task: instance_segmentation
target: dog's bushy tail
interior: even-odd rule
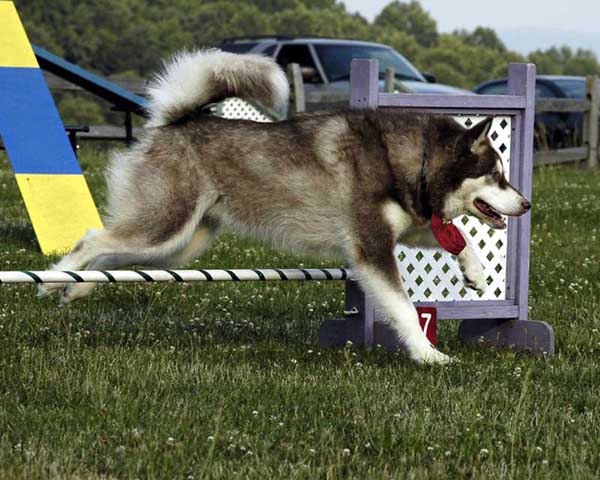
[[[217,49],[206,49],[194,51],[184,51],[177,54],[169,61],[150,83],[147,90],[149,101],[149,118],[148,126],[155,127],[170,124],[195,111],[204,105],[222,100],[228,97],[238,97],[259,102],[274,108],[281,108],[287,103],[289,94],[289,85],[285,74],[272,58],[253,54],[240,55],[221,51]]]

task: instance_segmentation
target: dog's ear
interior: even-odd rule
[[[483,154],[489,147],[489,143],[487,137],[491,127],[493,119],[490,117],[463,133],[462,138],[462,144],[464,149],[469,151],[474,154],[479,155]]]

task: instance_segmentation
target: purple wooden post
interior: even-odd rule
[[[519,133],[518,138],[520,142],[519,149],[519,189],[530,200],[532,196],[534,127],[535,104],[535,85],[536,69],[534,64],[511,64],[509,68],[508,87],[508,94],[526,96],[527,104],[519,125]],[[517,235],[518,251],[516,297],[519,308],[519,320],[528,320],[529,263],[531,220],[531,211],[517,219]]]
[[[378,94],[379,76],[378,61],[370,59],[353,59],[351,65],[351,72],[350,77],[352,89],[351,90],[350,107],[354,108],[364,108],[375,109],[378,105]]]
[[[319,342],[322,347],[328,347],[343,346],[349,341],[356,345],[372,346],[374,342],[375,309],[371,299],[364,294],[358,283],[352,280],[347,280],[345,290],[345,300],[344,319],[338,319],[326,320],[321,326],[319,334]]]
[[[393,94],[379,93],[378,61],[361,59],[351,62],[351,107],[356,108],[375,108],[398,107],[427,113],[456,114],[512,115],[511,180],[527,197],[531,199],[532,187],[533,130],[535,109],[535,64],[511,64],[509,68],[509,94],[505,96],[491,95],[435,95]],[[519,350],[554,352],[554,337],[552,329],[546,322],[528,320],[528,283],[529,267],[530,213],[509,221],[507,264],[507,294],[505,300],[476,301],[449,301],[417,304],[423,306],[433,306],[438,308],[438,319],[463,319],[459,327],[459,338],[466,343],[486,343],[502,347],[510,347]],[[320,342],[322,346],[344,345],[348,339],[357,344],[368,345],[379,343],[389,348],[398,347],[394,336],[385,323],[385,319],[364,294],[356,282],[348,281],[346,285],[346,301],[345,320],[327,320],[320,329]]]
[[[374,342],[374,335],[375,309],[371,299],[366,296],[356,281],[347,280],[345,290],[345,319],[327,320],[322,324],[319,335],[319,342],[322,347],[342,346],[349,340],[356,345],[372,346]],[[379,77],[377,60],[368,59],[354,59],[351,64],[351,83],[352,87],[350,103],[352,108],[363,109],[376,109],[378,104],[378,87]]]

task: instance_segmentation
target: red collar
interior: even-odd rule
[[[452,254],[457,255],[466,247],[466,242],[460,230],[453,224],[451,220],[442,220],[442,218],[434,214],[431,217],[431,227],[434,235],[441,247]]]

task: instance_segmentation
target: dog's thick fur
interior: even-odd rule
[[[439,247],[431,232],[427,210],[447,220],[464,213],[473,214],[497,228],[504,227],[499,213],[518,216],[530,208],[528,202],[506,181],[499,158],[487,142],[488,120],[468,131],[447,117],[387,111],[352,111],[301,116],[291,121],[269,124],[215,118],[199,111],[201,106],[233,95],[277,106],[287,100],[288,88],[284,75],[274,62],[264,57],[235,55],[212,50],[181,54],[173,60],[151,87],[149,131],[136,145],[113,156],[108,172],[109,200],[105,231],[91,231],[53,268],[58,270],[109,269],[138,265],[161,267],[183,265],[204,252],[221,229],[228,229],[270,242],[277,248],[320,254],[335,254],[348,260],[368,294],[372,295],[386,313],[410,357],[418,362],[445,363],[449,358],[432,347],[419,327],[416,311],[405,292],[393,253],[397,241],[412,246]],[[486,287],[482,268],[470,244],[457,256],[469,287],[482,290]],[[63,304],[89,294],[95,284],[70,284],[61,291]],[[44,284],[39,293],[45,294],[61,285]]]

